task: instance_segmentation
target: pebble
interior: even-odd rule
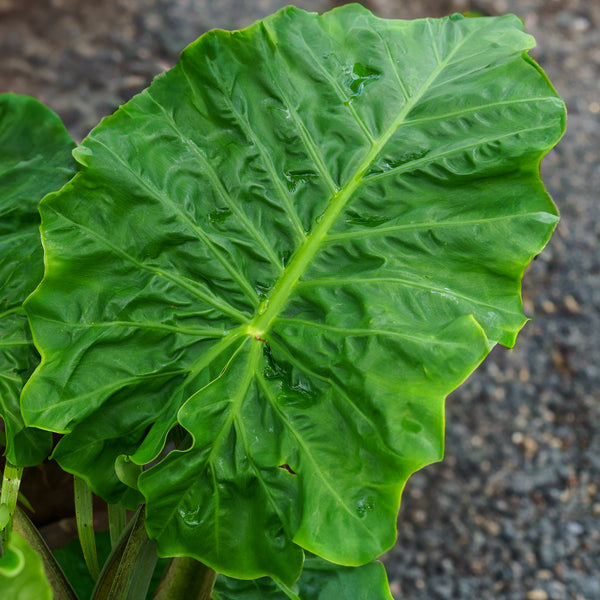
[[[575,314],[580,314],[581,308],[579,304],[575,298],[569,294],[564,298],[564,302],[565,306],[570,313]]]
[[[548,600],[548,595],[546,591],[542,589],[537,589],[537,588],[527,592],[526,597],[527,600]]]

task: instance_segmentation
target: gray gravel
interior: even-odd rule
[[[551,0],[409,1],[373,0],[364,3],[382,16],[408,18],[472,10],[487,14],[518,13],[539,42],[534,54],[569,105],[568,133],[543,165],[543,175],[562,213],[562,222],[549,246],[530,268],[524,283],[525,307],[531,318],[512,352],[498,347],[474,376],[448,399],[447,453],[444,462],[417,473],[408,484],[400,517],[398,543],[385,559],[395,597],[407,600],[594,600],[600,598],[600,316],[598,191],[600,187],[600,3],[590,0]],[[63,0],[0,0],[0,90],[34,95],[58,112],[78,140],[94,125],[176,61],[179,51],[209,27],[242,27],[285,4],[275,0],[205,2],[189,0],[109,0],[102,2]],[[325,0],[296,2],[307,9],[323,10],[333,5]]]

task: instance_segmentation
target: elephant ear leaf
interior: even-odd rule
[[[35,349],[22,303],[41,281],[44,270],[42,245],[40,241],[38,203],[46,193],[57,190],[74,175],[75,162],[71,155],[74,144],[58,116],[33,98],[12,94],[1,94],[0,99],[0,416],[4,421],[7,437],[6,457],[13,464],[23,466],[38,464],[49,453],[51,441],[50,434],[24,426],[19,405],[19,399],[23,385],[40,360]]]
[[[194,556],[223,574],[249,579],[269,575],[289,584],[300,574],[304,548],[333,562],[351,566],[367,563],[393,545],[401,491],[411,473],[443,455],[444,397],[471,373],[496,342],[511,346],[524,322],[519,284],[526,265],[543,248],[557,222],[557,211],[539,179],[539,162],[563,133],[566,110],[545,76],[526,53],[534,44],[517,17],[399,21],[380,20],[359,5],[348,5],[320,16],[289,7],[242,31],[210,31],[186,49],[177,65],[94,129],[75,152],[82,169],[59,193],[46,197],[41,206],[47,267],[43,283],[25,304],[43,361],[23,392],[23,411],[28,423],[66,434],[53,454],[64,468],[84,478],[106,499],[115,502],[125,490],[113,468],[120,455],[146,468],[136,482],[147,503],[147,527],[162,556]],[[184,445],[169,445],[181,431],[188,434]]]
[[[291,589],[285,587],[269,578],[264,578],[253,580],[238,580],[222,576],[218,576],[212,600],[337,600],[341,598],[347,600],[393,600],[390,592],[385,569],[382,563],[375,561],[359,567],[346,567],[333,564],[316,557],[311,557],[306,560],[301,576]]]

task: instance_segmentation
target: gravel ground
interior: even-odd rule
[[[564,139],[545,161],[542,174],[563,215],[552,242],[531,267],[523,284],[526,309],[531,318],[512,352],[498,347],[483,365],[448,401],[446,459],[413,476],[407,487],[399,522],[399,540],[385,558],[394,595],[405,600],[594,600],[600,598],[600,305],[597,192],[600,188],[600,135],[600,4],[593,0],[553,0],[407,1],[373,0],[363,3],[382,16],[408,18],[472,10],[491,15],[513,12],[519,14],[539,42],[534,54],[569,106],[569,129]],[[210,27],[242,27],[285,4],[275,0],[230,0],[218,2],[186,0],[107,0],[103,2],[64,0],[0,0],[0,90],[34,95],[59,113],[76,139],[175,62],[181,49]],[[300,7],[322,11],[333,5],[323,0],[297,1]]]

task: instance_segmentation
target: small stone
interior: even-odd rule
[[[570,313],[575,314],[579,314],[580,310],[580,306],[576,299],[570,294],[564,298],[564,302],[565,306]]]
[[[589,20],[584,17],[578,17],[573,20],[572,25],[573,30],[579,32],[584,32],[588,30],[590,26]]]
[[[538,443],[532,438],[524,435],[523,440],[523,445],[525,450],[525,454],[528,459],[533,458],[537,452],[538,448]]]
[[[548,543],[545,543],[540,547],[539,552],[540,564],[543,569],[547,569],[549,570],[553,568],[556,562],[556,555],[555,550],[553,545],[548,540]]]
[[[495,537],[499,536],[502,530],[500,525],[497,522],[493,521],[486,521],[484,525],[489,534]]]
[[[484,441],[482,437],[478,435],[474,435],[471,439],[471,444],[475,447],[483,447],[484,445]]]
[[[400,582],[396,580],[392,580],[394,581],[391,581],[389,587],[391,592],[393,596],[398,597],[402,596],[402,590]]]
[[[580,584],[585,597],[586,598],[598,598],[600,594],[600,578],[590,575],[586,575],[580,580]]]
[[[425,511],[419,509],[414,512],[414,514],[413,518],[416,523],[422,523],[426,522],[427,518],[427,515]]]
[[[542,303],[542,311],[548,314],[552,314],[556,312],[556,306],[552,301],[548,300],[544,300]]]
[[[505,392],[504,388],[495,388],[493,392],[493,396],[495,400],[503,400],[505,397]]]
[[[523,303],[523,309],[526,315],[533,316],[535,312],[535,308],[534,304],[530,299],[526,298],[524,298]]]
[[[575,535],[577,536],[583,534],[584,530],[583,526],[579,523],[575,521],[569,521],[566,526],[567,530],[570,534]]]
[[[528,600],[548,600],[548,596],[547,592],[542,589],[537,588],[539,589],[534,589],[528,592],[527,591],[526,598]]]

